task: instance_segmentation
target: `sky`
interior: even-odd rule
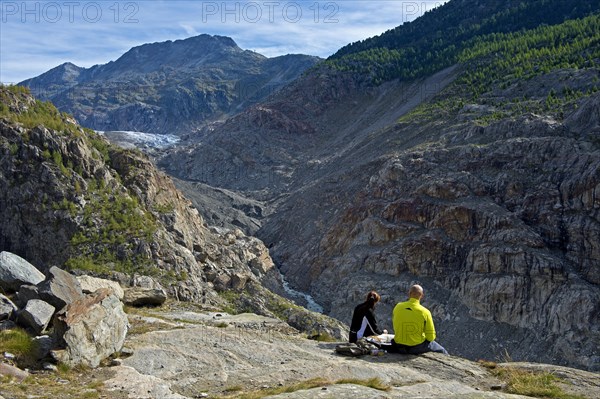
[[[255,51],[269,57],[297,53],[327,57],[346,44],[377,35],[415,18],[448,0],[413,1],[399,0],[376,1],[372,0],[304,1],[224,1],[156,0],[128,1],[106,0],[83,1],[69,0],[44,1],[0,0],[0,83],[16,83],[41,74],[65,62],[71,62],[81,67],[87,67],[115,60],[131,48],[146,43],[183,39],[201,34],[221,35],[232,37],[241,48]]]

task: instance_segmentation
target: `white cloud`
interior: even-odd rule
[[[327,57],[346,44],[379,34],[414,18],[444,1],[416,1],[394,0],[381,1],[359,0],[324,1],[203,1],[181,0],[155,1],[50,1],[28,2],[2,0],[0,6],[0,82],[17,82],[40,74],[55,66],[68,61],[86,67],[114,60],[132,47],[146,43],[181,39],[203,33],[231,36],[242,48],[253,50],[268,56],[275,56],[290,53],[301,53]]]

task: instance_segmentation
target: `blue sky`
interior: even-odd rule
[[[44,1],[0,0],[0,82],[14,83],[40,74],[67,61],[83,67],[106,63],[116,59],[132,47],[146,43],[181,39],[205,33],[232,37],[240,47],[258,52],[270,57],[292,53],[300,53],[327,57],[346,44],[376,35],[417,17],[426,11],[442,4],[447,0],[429,1],[388,0],[384,1],[359,0],[317,1],[223,1],[162,0],[127,1],[107,0],[84,1],[70,0]]]

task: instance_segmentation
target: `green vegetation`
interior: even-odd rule
[[[375,85],[393,79],[409,80],[430,75],[460,61],[465,51],[469,49],[483,37],[496,34],[503,34],[559,24],[569,19],[582,18],[600,10],[599,4],[593,0],[581,0],[577,2],[570,0],[538,0],[534,1],[506,0],[466,0],[462,1],[452,1],[427,13],[413,22],[404,24],[379,36],[351,44],[341,49],[325,62],[335,70],[355,72],[369,77]]]
[[[546,372],[536,372],[507,367],[498,369],[495,374],[501,379],[507,382],[506,392],[514,394],[534,397],[558,399],[583,399],[583,397],[566,393],[562,388],[557,385],[561,380],[553,374]]]
[[[103,382],[98,379],[95,373],[79,368],[70,368],[64,364],[59,363],[57,373],[38,373],[26,378],[22,382],[8,376],[0,376],[0,384],[4,397],[16,399],[26,399],[34,397],[41,399],[54,399],[58,397],[73,399],[99,399],[104,391],[104,387]],[[109,379],[106,375],[105,379]]]
[[[600,58],[600,15],[594,15],[580,20],[571,20],[555,26],[542,26],[532,30],[505,34],[493,34],[476,38],[470,47],[462,52],[459,57],[459,61],[469,66],[466,74],[459,80],[459,84],[463,84],[470,88],[474,98],[487,91],[493,83],[507,83],[513,80],[525,80],[558,69],[580,69],[596,67]],[[562,97],[573,100],[585,93],[576,93],[566,87]],[[549,105],[555,105],[558,98],[556,92],[551,92],[548,99]]]
[[[236,394],[232,396],[227,396],[227,398],[244,399],[259,399],[269,396],[295,392],[299,391],[328,386],[339,384],[351,384],[364,386],[382,391],[388,391],[392,388],[385,384],[378,378],[364,379],[342,379],[333,381],[322,378],[316,378],[305,381],[298,382],[288,386],[264,389],[256,391]],[[231,389],[227,389],[230,393]]]
[[[110,145],[107,141],[103,139],[96,133],[90,129],[85,128],[84,131],[87,135],[88,140],[92,147],[96,149],[99,153],[104,162],[109,163],[110,159],[109,151]]]
[[[585,399],[581,396],[567,393],[558,385],[562,380],[551,373],[531,371],[509,366],[501,367],[495,362],[483,360],[477,362],[484,367],[489,369],[493,374],[506,383],[505,391],[512,394],[534,397],[553,399]],[[507,362],[512,362],[508,353],[504,356]]]
[[[461,53],[459,59],[467,67],[451,86],[432,103],[423,103],[410,113],[402,117],[398,122],[429,121],[436,119],[447,119],[456,114],[467,104],[477,103],[489,108],[476,118],[476,122],[484,126],[499,120],[528,112],[552,115],[560,120],[570,110],[576,108],[580,100],[599,91],[598,85],[591,81],[586,89],[574,89],[567,86],[568,82],[558,91],[552,87],[538,88],[539,98],[509,98],[502,95],[496,98],[495,92],[516,86],[526,86],[533,78],[559,70],[575,72],[580,70],[597,68],[600,57],[600,15],[593,15],[580,20],[571,20],[555,26],[543,26],[527,31],[503,34],[493,34],[477,38],[469,48]]]
[[[6,86],[2,85],[0,88],[0,118],[4,117],[22,124],[28,128],[33,128],[41,125],[58,132],[71,135],[80,136],[81,132],[77,126],[67,121],[67,116],[59,112],[51,102],[43,102],[35,99],[31,104],[23,104],[23,111],[19,112],[11,109],[7,104],[20,103],[20,98],[30,94],[29,89],[21,86]]]
[[[169,203],[165,204],[159,204],[154,206],[154,210],[159,213],[162,214],[168,214],[173,212],[175,208],[173,203]]]
[[[0,331],[0,353],[8,352],[14,355],[18,364],[26,367],[35,364],[36,360],[35,355],[37,348],[35,343],[25,330],[18,328],[15,329]]]
[[[84,231],[80,231],[72,239],[72,244],[76,246],[92,243],[122,245],[133,239],[138,238],[150,241],[156,229],[156,222],[150,213],[142,209],[136,198],[125,194],[112,192],[105,188],[97,191],[88,193],[86,197],[87,202],[83,214],[83,224],[89,228]]]
[[[222,291],[217,294],[228,303],[223,307],[223,311],[229,314],[235,315],[236,314],[243,313],[242,309],[239,307],[238,303],[242,295],[243,294],[232,290]]]

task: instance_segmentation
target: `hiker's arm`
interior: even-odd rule
[[[374,333],[378,335],[382,334],[382,332],[378,326],[377,323],[376,318],[375,318],[373,309],[369,309],[366,313],[367,320],[369,323]]]
[[[424,331],[425,337],[429,342],[433,342],[436,338],[436,334],[434,325],[432,317],[430,312],[427,312],[425,316],[425,322]]]

